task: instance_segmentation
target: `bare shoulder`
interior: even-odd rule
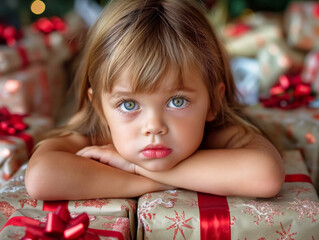
[[[62,136],[59,136],[46,139],[39,143],[37,147],[36,148],[34,153],[36,153],[44,151],[64,151],[68,152],[73,153],[77,152],[78,150],[90,145],[90,140],[86,137],[82,135],[75,133],[70,133]]]
[[[217,149],[234,148],[257,147],[261,144],[271,145],[269,141],[257,132],[253,130],[248,130],[240,126],[233,125],[220,129],[215,129],[209,132],[205,138],[204,146],[207,148]]]

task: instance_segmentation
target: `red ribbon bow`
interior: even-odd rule
[[[8,46],[13,46],[18,42],[16,41],[20,40],[23,36],[22,32],[18,30],[13,26],[4,24],[0,24],[0,44],[5,44]]]
[[[74,218],[71,218],[70,213],[67,207],[60,205],[55,212],[48,213],[46,223],[42,223],[38,221],[31,218],[27,218],[22,221],[26,227],[26,235],[21,240],[69,240],[73,239],[88,240],[100,240],[99,236],[95,233],[88,230],[89,222],[89,218],[87,213],[83,213]]]
[[[38,32],[40,32],[46,35],[51,33],[52,32],[57,31],[61,33],[65,32],[67,30],[67,26],[66,24],[61,18],[57,17],[53,17],[49,18],[44,17],[42,18],[41,18],[32,24],[33,29]]]
[[[296,75],[281,75],[278,81],[270,90],[270,98],[260,98],[260,102],[266,107],[276,107],[287,110],[288,109],[292,109],[307,105],[314,100],[314,95],[311,89],[310,84],[302,82],[302,79],[300,74]]]
[[[0,110],[0,135],[15,135],[23,131],[29,127],[23,122],[23,118],[27,115],[18,114],[14,114],[10,113],[8,109],[5,107],[1,107]]]

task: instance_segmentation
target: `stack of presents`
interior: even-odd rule
[[[315,240],[319,239],[319,202],[317,192],[319,188],[319,111],[316,97],[319,91],[319,2],[292,2],[287,8],[281,18],[258,13],[227,23],[220,32],[231,57],[231,64],[242,102],[247,105],[245,112],[270,135],[275,137],[284,150],[283,155],[286,173],[285,181],[281,190],[275,197],[267,199],[240,197],[227,197],[211,195],[179,189],[145,194],[135,199],[96,199],[73,201],[42,201],[31,198],[26,191],[24,180],[26,165],[32,149],[45,133],[56,125],[57,114],[62,104],[60,100],[65,93],[67,82],[63,65],[76,54],[77,46],[75,35],[83,30],[81,20],[74,16],[63,19],[43,19],[47,22],[37,22],[25,30],[22,37],[11,47],[2,43],[0,50],[0,224],[0,239],[131,239],[146,240],[170,239],[265,240],[304,239]],[[46,29],[49,25],[55,29]]]

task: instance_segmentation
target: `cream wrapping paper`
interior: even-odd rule
[[[304,65],[304,67],[302,71],[302,78],[304,82],[311,84],[311,85],[313,89],[316,93],[318,96],[319,92],[319,50],[314,50],[309,52],[308,52],[305,58]]]
[[[318,39],[319,35],[319,2],[315,1],[304,1],[306,2],[298,1],[296,2],[292,1],[287,8],[285,15],[285,30],[287,37],[287,41],[290,46],[298,48],[304,50],[319,49],[319,43]]]
[[[260,50],[257,55],[257,59],[259,63],[260,69],[260,75],[259,92],[262,94],[267,94],[269,90],[278,80],[281,75],[289,73],[292,71],[295,71],[293,73],[299,72],[303,67],[305,55],[302,53],[289,47],[282,39],[278,41],[273,41],[268,43],[263,47]]]
[[[221,32],[221,36],[225,44],[226,49],[232,57],[238,56],[243,57],[251,57],[255,58],[260,49],[261,48],[270,42],[279,40],[283,39],[283,35],[281,23],[281,17],[277,15],[268,16],[267,14],[263,13],[256,13],[235,20],[226,24],[224,28]]]
[[[24,181],[24,176],[26,167],[25,163],[14,176],[1,187],[0,192],[0,227],[2,228],[14,212],[21,209],[26,210],[49,211],[54,211],[58,205],[66,205],[71,213],[80,213],[85,212],[90,215],[110,218],[113,222],[115,218],[126,218],[129,223],[129,227],[131,238],[134,239],[136,232],[136,222],[135,218],[136,214],[136,207],[137,203],[136,199],[96,199],[73,201],[42,201],[31,198],[26,189]]]
[[[1,76],[0,77],[0,106],[6,106],[10,111],[10,112],[22,114],[39,114],[55,118],[55,117],[60,109],[63,101],[66,90],[66,79],[65,72],[62,65],[58,62],[53,60],[43,64],[37,64],[31,65],[23,70]]]
[[[303,154],[307,168],[309,172],[314,185],[318,192],[319,188],[319,121],[318,123],[319,115],[319,109],[311,108],[300,108],[292,110],[284,110],[273,108],[266,108],[259,105],[255,105],[257,106],[245,108],[245,113],[251,118],[283,149],[299,149]]]
[[[206,210],[212,213],[221,211],[216,202],[211,202],[209,208],[200,210],[199,197],[198,193],[184,190],[166,191],[146,194],[139,198],[138,207],[138,240],[145,239],[151,240],[156,239],[221,239],[225,240],[230,239],[260,239],[258,240],[289,239],[301,240],[308,239],[316,239],[319,235],[319,204],[316,192],[312,184],[308,182],[285,182],[280,192],[276,197],[268,199],[249,198],[239,197],[226,197],[228,208],[221,209],[228,215],[229,226],[222,227],[225,223],[218,218],[211,218],[211,223],[203,222],[201,214],[205,213]],[[305,166],[302,158],[298,151],[289,151],[284,154],[286,174],[296,174],[307,178],[308,173]],[[218,231],[210,231],[209,227],[205,231],[205,226],[210,226],[210,224],[214,225]]]
[[[3,46],[0,47],[0,74],[2,75],[6,73],[15,71],[22,68],[34,63],[39,62],[45,61],[49,58],[49,54],[46,48],[42,42],[39,38],[35,39],[31,38],[25,38],[19,42],[17,46],[13,47]]]
[[[42,33],[37,31],[30,26],[24,29],[24,32],[27,38],[31,39],[31,41],[38,42],[41,47],[45,47],[49,55],[62,63],[71,59],[75,56],[80,48],[81,42],[87,31],[88,27],[83,20],[77,13],[72,11],[67,14],[63,17],[63,20],[66,25],[66,30],[61,32],[57,31],[53,31],[47,34]]]
[[[24,163],[28,161],[31,151],[32,146],[42,139],[43,134],[49,130],[53,127],[53,122],[51,118],[47,117],[34,115],[30,116],[32,115],[24,117],[23,122],[29,126],[23,133],[31,138],[31,143],[27,142],[22,138],[18,136],[13,135],[9,136],[0,136],[0,186],[6,182]]]

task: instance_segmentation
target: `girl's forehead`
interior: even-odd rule
[[[128,89],[132,89],[134,91],[151,91],[155,88],[161,87],[163,86],[171,88],[173,87],[176,88],[183,82],[181,72],[178,68],[170,67],[161,72],[151,69],[143,69],[143,70],[131,68],[127,68],[120,72],[117,77],[112,87],[113,89],[117,86]]]
[[[197,70],[192,66],[181,68],[171,66],[166,69],[161,75],[154,74],[153,78],[149,76],[148,78],[138,74],[134,74],[134,69],[127,68],[122,71],[121,72],[115,81],[112,86],[111,92],[116,91],[120,91],[143,92],[151,92],[155,91],[159,89],[170,91],[177,90],[181,90],[185,88],[190,88],[199,81],[202,81],[201,76]]]

